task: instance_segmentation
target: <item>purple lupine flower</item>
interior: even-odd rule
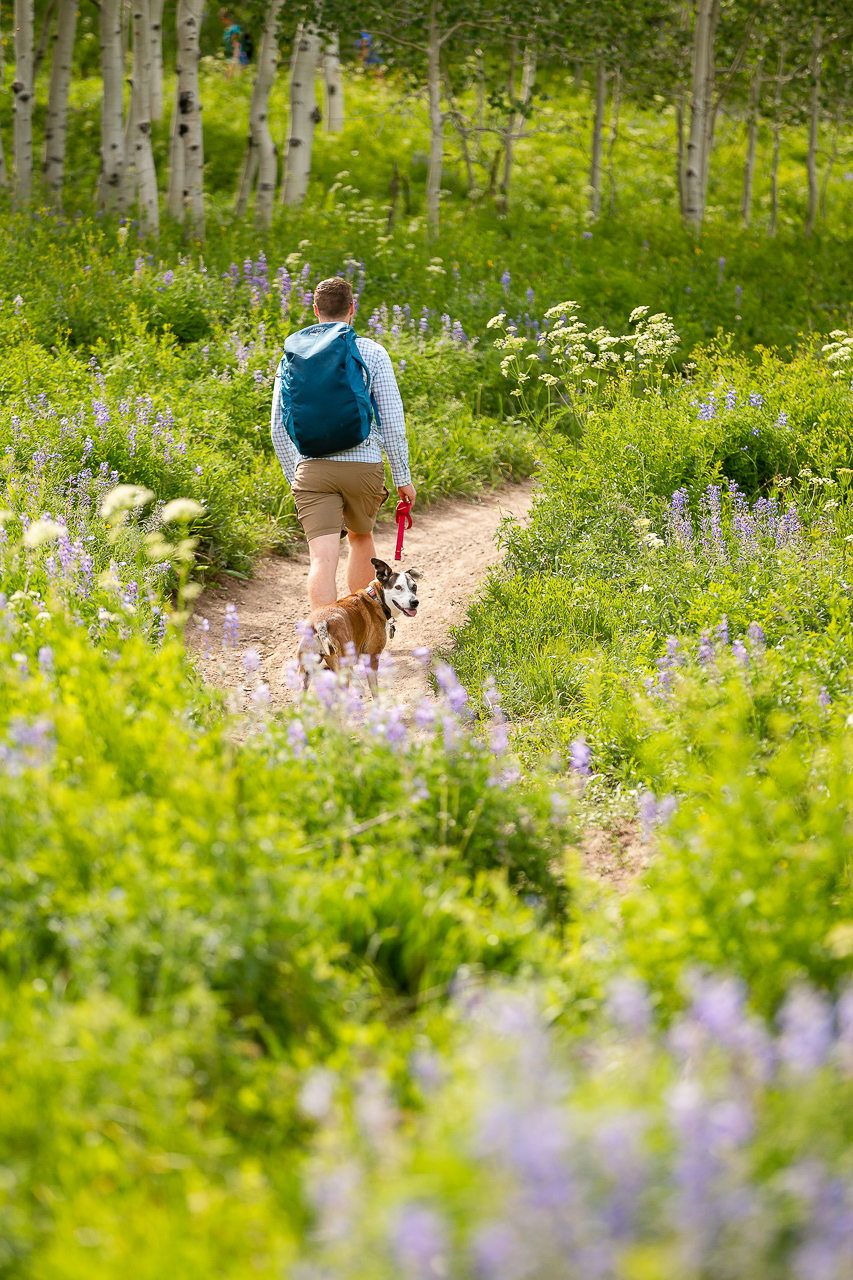
[[[717,411],[716,397],[713,392],[709,392],[707,398],[704,402],[700,401],[697,412],[697,417],[699,421],[708,421],[712,420],[716,417]]]
[[[729,643],[729,637],[728,620],[726,615],[723,615],[720,622],[717,624],[716,631],[717,636],[721,644],[726,645]]]
[[[435,670],[435,676],[438,684],[453,711],[458,715],[463,715],[468,706],[468,694],[460,683],[453,668],[443,662]]]
[[[788,426],[788,415],[784,410],[780,410],[775,425],[778,428],[783,429]]]
[[[575,739],[570,745],[570,756],[569,763],[572,770],[582,778],[588,777],[591,772],[591,751],[583,736]]]
[[[260,657],[257,650],[253,647],[245,649],[242,656],[243,668],[247,675],[251,675],[257,672],[260,667]]]
[[[742,667],[746,668],[749,664],[749,656],[746,647],[741,639],[737,638],[732,643],[732,654]]]
[[[751,622],[747,630],[748,637],[755,652],[759,654],[763,652],[766,646],[765,635],[762,627],[756,622]]]
[[[54,665],[54,653],[50,646],[45,645],[39,648],[37,658],[38,666],[43,675],[48,676],[53,673]]]
[[[528,287],[526,291],[526,296],[529,306],[533,307],[535,300],[535,292],[532,287]]]
[[[708,667],[713,661],[715,650],[712,642],[707,632],[701,634],[697,652],[697,660],[702,667]]]
[[[288,745],[294,757],[298,758],[303,754],[307,741],[307,734],[301,720],[297,718],[288,723],[286,736]]]
[[[222,647],[225,649],[237,646],[238,641],[239,623],[239,618],[235,605],[228,603],[225,607],[225,616],[223,624],[223,636]]]
[[[667,522],[671,539],[682,546],[692,546],[693,534],[692,520],[689,508],[689,493],[685,487],[673,493],[667,515]]]
[[[442,1219],[437,1212],[429,1208],[413,1204],[405,1207],[399,1214],[391,1230],[391,1247],[402,1276],[409,1280],[432,1280],[436,1276],[448,1274],[445,1259],[447,1247],[446,1230]]]
[[[749,395],[749,405],[753,407],[759,408],[763,407],[764,399],[760,393],[756,392],[751,392]]]
[[[590,240],[593,238],[593,234],[590,230],[585,230],[582,234],[582,238],[586,240]]]
[[[821,686],[818,695],[818,704],[825,710],[830,706],[832,701],[825,686]]]
[[[525,1242],[512,1226],[502,1221],[486,1222],[475,1231],[471,1243],[471,1252],[476,1274],[482,1280],[520,1280],[532,1272],[532,1259],[528,1248],[530,1241]]]
[[[608,987],[607,1008],[611,1018],[619,1025],[634,1035],[640,1035],[648,1029],[651,1019],[651,1010],[647,985],[641,979],[628,976],[620,976],[611,981]]]
[[[735,408],[737,401],[737,393],[734,388],[730,388],[726,393],[725,402],[725,407],[727,410],[731,410]]]
[[[738,285],[735,288],[735,302],[738,307],[741,302],[743,290],[742,291],[742,286]]]
[[[718,258],[718,283],[721,283],[723,278],[726,262],[726,258],[722,256]]]
[[[434,703],[426,697],[416,707],[414,713],[414,722],[417,729],[424,731],[430,731],[434,728],[437,717],[437,711]]]
[[[508,295],[511,285],[511,274],[508,269],[505,269],[501,276],[500,280],[504,293]]]
[[[833,1037],[833,1009],[824,996],[808,986],[802,985],[793,989],[788,995],[780,1013],[781,1034],[778,1041],[778,1050],[781,1058],[796,1074],[807,1074],[821,1066],[825,1060],[831,1046]]]

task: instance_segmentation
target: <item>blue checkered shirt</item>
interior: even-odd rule
[[[383,450],[387,456],[394,484],[399,487],[410,483],[409,456],[403,405],[390,358],[385,348],[370,338],[360,336],[356,338],[357,348],[368,369],[380,423],[374,422],[367,440],[349,450],[324,456],[329,461],[381,462]],[[272,442],[288,483],[292,486],[297,468],[304,459],[286,432],[282,419],[280,397],[280,374],[276,373],[271,414]]]

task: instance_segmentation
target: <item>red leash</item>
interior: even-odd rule
[[[395,557],[395,561],[401,561],[404,536],[405,531],[412,527],[413,521],[410,513],[412,505],[408,499],[402,497],[397,505],[395,515],[398,526],[398,530]]]

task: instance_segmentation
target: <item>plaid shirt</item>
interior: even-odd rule
[[[374,421],[367,439],[350,450],[324,456],[328,461],[381,462],[383,449],[387,456],[394,484],[399,487],[411,483],[404,411],[401,398],[390,358],[385,348],[370,338],[358,336],[356,340],[357,348],[368,369],[379,418],[378,424]],[[271,416],[272,442],[288,483],[292,485],[298,465],[304,460],[284,428],[281,411],[280,372],[275,377]]]

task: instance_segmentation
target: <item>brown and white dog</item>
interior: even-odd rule
[[[379,658],[389,639],[394,636],[396,616],[415,617],[419,603],[416,584],[423,576],[416,568],[398,572],[381,559],[371,558],[377,574],[369,586],[339,599],[334,603],[312,611],[297,649],[297,657],[307,685],[308,675],[305,659],[312,655],[333,671],[338,672],[343,657],[348,655],[356,661],[365,654],[369,661],[366,672],[372,695],[376,697],[378,687],[377,674]]]

